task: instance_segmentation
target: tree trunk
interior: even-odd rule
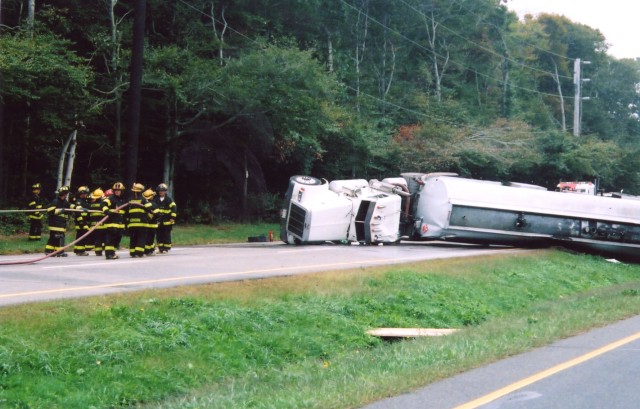
[[[384,30],[384,41],[382,53],[380,73],[378,81],[379,83],[379,91],[380,97],[383,102],[381,110],[383,118],[386,114],[386,98],[390,90],[395,71],[396,63],[396,56],[395,47],[388,36],[388,31]],[[390,24],[388,16],[385,16],[385,23],[386,25]],[[388,61],[390,58],[390,63],[388,67]],[[390,57],[387,56],[389,52]]]
[[[58,163],[57,182],[56,186],[56,190],[60,188],[60,187],[64,185],[64,173],[67,152],[72,141],[75,137],[77,130],[74,130],[67,139],[66,139],[61,151]]]
[[[123,147],[122,140],[122,128],[123,124],[122,117],[123,116],[122,111],[122,93],[118,89],[115,94],[115,127],[114,131],[115,135],[114,146],[116,152],[117,162],[117,172],[121,173],[123,168],[122,163],[122,151]]]
[[[210,7],[210,16],[213,30],[215,38],[218,40],[219,44],[218,51],[219,65],[222,66],[224,65],[224,37],[226,32],[228,28],[228,24],[225,17],[226,6],[222,6],[221,14],[221,18],[223,23],[222,29],[219,35],[218,34],[216,21],[215,16],[214,4],[215,3],[211,2]]]
[[[141,90],[143,69],[144,49],[144,38],[146,7],[146,0],[135,0],[135,7],[134,32],[133,40],[131,70],[130,88],[129,125],[129,133],[127,143],[127,167],[126,180],[127,186],[131,186],[135,181],[137,177],[138,154],[140,125],[141,101]]]
[[[163,169],[163,176],[162,181],[168,185],[168,195],[173,197],[173,180],[175,161],[175,155],[173,147],[173,142],[177,137],[177,101],[175,93],[166,96],[168,101],[166,107],[166,118],[165,143]]]
[[[501,32],[502,44],[504,48],[502,68],[502,107],[501,111],[504,118],[508,118],[511,114],[510,109],[509,86],[510,76],[510,66],[509,61],[510,57],[509,50],[507,43],[504,37]]]
[[[242,202],[242,219],[244,222],[248,222],[248,208],[247,204],[248,188],[248,184],[249,174],[247,158],[247,151],[246,146],[243,150],[244,177],[243,181]]]
[[[441,44],[445,51],[444,61],[440,67],[438,60],[439,53],[437,49],[438,48],[437,35],[438,23],[436,23],[434,13],[432,7],[431,14],[431,24],[427,20],[426,15],[424,15],[425,25],[427,33],[427,38],[432,57],[434,78],[435,82],[435,92],[437,101],[441,103],[442,93],[442,82],[450,57],[449,52],[443,40]]]
[[[366,48],[366,43],[368,32],[368,1],[365,1],[363,5],[363,9],[359,10],[358,17],[355,27],[356,33],[356,38],[355,59],[354,57],[356,76],[356,85],[355,89],[356,93],[356,111],[360,113],[360,90],[361,68],[361,64],[363,61]],[[362,26],[362,32],[360,31],[361,19],[364,15]]]
[[[325,31],[327,35],[327,68],[328,72],[332,73],[334,70],[334,52],[331,32],[327,29],[325,27]]]
[[[109,14],[111,29],[111,46],[110,71],[114,78],[114,99],[115,103],[114,110],[115,121],[114,138],[114,148],[116,153],[117,167],[117,173],[122,173],[122,115],[122,104],[123,94],[121,88],[123,84],[123,74],[119,67],[119,53],[120,49],[119,45],[118,30],[117,31],[118,24],[115,17],[115,6],[119,0],[110,0]]]
[[[554,79],[557,85],[558,92],[560,101],[561,117],[562,131],[565,132],[567,131],[566,126],[566,117],[564,104],[564,100],[557,65],[553,59],[554,69],[555,69],[554,74]]]
[[[22,146],[23,150],[22,155],[23,160],[22,161],[21,177],[20,186],[20,194],[22,197],[26,196],[27,190],[26,191],[28,169],[29,161],[30,141],[31,137],[31,105],[28,101],[27,106],[28,113],[27,111],[25,122],[26,122],[26,127]]]
[[[76,155],[77,139],[77,129],[72,132],[70,138],[69,151],[68,153],[66,169],[64,181],[63,186],[71,186],[72,174]]]
[[[35,0],[29,0],[28,5],[28,7],[27,28],[30,36],[33,37],[33,32],[35,20]]]

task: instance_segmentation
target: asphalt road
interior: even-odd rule
[[[640,315],[629,319],[571,338],[458,375],[430,385],[417,391],[377,402],[363,409],[523,409],[584,409],[588,408],[633,409],[640,407],[640,389],[638,383],[640,372]]]
[[[64,298],[106,294],[127,291],[194,284],[300,274],[313,272],[454,257],[463,257],[502,252],[524,251],[519,249],[457,245],[444,243],[406,243],[390,246],[346,246],[334,245],[312,246],[289,246],[282,243],[261,243],[199,247],[175,247],[169,254],[137,259],[129,258],[126,251],[119,251],[120,260],[108,260],[98,256],[80,257],[71,254],[65,258],[49,258],[34,264],[20,265],[0,265],[0,306],[14,304]],[[0,263],[37,258],[32,255],[0,256]]]

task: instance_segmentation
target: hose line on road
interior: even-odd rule
[[[54,257],[63,252],[70,247],[73,246],[82,240],[90,234],[97,228],[105,222],[109,217],[109,215],[106,215],[100,220],[85,233],[80,237],[66,245],[53,252],[47,254],[34,259],[26,260],[10,261],[6,261],[0,262],[0,266],[8,265],[12,265],[33,264],[37,262],[41,261],[50,257]],[[117,211],[122,209],[130,205],[128,202],[112,210]],[[72,209],[65,209],[65,211],[70,210],[74,210]]]

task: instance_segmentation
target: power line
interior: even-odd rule
[[[409,108],[393,103],[357,90],[349,85],[343,84],[344,87],[368,98],[372,99],[389,106],[430,120],[460,127],[474,131],[484,130],[477,127],[455,123],[448,119],[440,118]],[[387,27],[383,24],[365,14],[365,17],[386,28],[400,36],[400,37],[425,50],[431,52],[423,46],[393,29]],[[212,16],[202,11],[184,0],[178,0],[182,3],[199,13],[221,24],[224,24]],[[516,86],[513,87],[545,96],[558,97],[558,95],[554,94],[543,93],[539,91]],[[258,41],[234,29],[227,24],[227,28],[232,31],[247,39],[257,45]],[[341,0],[344,4],[362,14],[362,12],[343,0]],[[501,82],[501,81],[481,73],[477,73],[488,78]],[[455,63],[471,71],[477,72],[461,64]],[[531,133],[545,133],[536,131]],[[436,53],[434,53],[438,57],[442,57]]]
[[[483,128],[471,125],[461,124],[448,119],[438,117],[419,111],[399,105],[358,90],[348,85],[343,85],[348,89],[375,101],[398,109],[432,121],[454,126],[459,128],[463,128],[474,132],[487,130],[487,128]],[[543,131],[530,131],[529,134],[546,134],[549,132]]]
[[[213,16],[204,12],[198,8],[189,3],[184,0],[179,0],[180,2],[204,16],[218,23],[218,24],[225,25],[225,23],[217,19]],[[253,43],[258,44],[257,40],[248,36],[241,32],[234,29],[226,23],[226,27],[231,31],[248,40]]]
[[[524,68],[529,69],[533,71],[542,73],[554,77],[555,74],[539,68],[530,66],[524,63],[514,59],[505,56],[500,54],[495,51],[476,42],[464,36],[456,31],[449,28],[442,23],[438,23],[438,26],[443,28],[448,31],[454,35],[471,44],[477,48],[482,50],[488,53],[520,66]],[[425,18],[435,22],[432,18],[428,16],[423,12],[408,3],[404,0],[399,0],[405,5],[421,15]],[[570,76],[558,75],[559,78],[572,79]],[[469,10],[463,7],[465,10],[470,11]]]
[[[437,58],[445,60],[447,58],[432,50],[427,48],[414,40],[409,38],[403,34],[396,30],[387,26],[376,19],[356,8],[345,0],[340,0],[343,4],[361,14],[366,18],[377,24],[383,28],[397,35],[401,38],[419,48],[433,55],[437,60]],[[498,83],[505,84],[505,82],[501,79],[490,76],[462,63],[456,61],[452,59],[448,59],[450,62],[467,71],[473,72],[487,79],[495,81]],[[507,84],[514,88],[533,93],[556,98],[560,98],[559,95],[547,93],[532,89],[527,88],[512,84]],[[562,97],[563,99],[568,97]]]
[[[572,62],[576,59],[569,57],[568,57],[540,47],[532,43],[526,42],[528,41],[518,40],[519,43],[529,47],[533,48],[546,54],[547,54],[567,60]],[[470,14],[474,14],[474,12],[466,7],[460,4],[460,8],[464,9],[466,11]],[[567,78],[572,78],[570,77],[564,77]],[[502,6],[500,7],[504,7],[506,6]],[[509,10],[509,12],[513,12],[511,11]]]

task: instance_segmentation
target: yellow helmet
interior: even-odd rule
[[[134,192],[143,192],[145,188],[144,185],[143,185],[139,183],[134,183],[131,190]]]
[[[32,190],[40,190],[41,188],[41,184],[39,183],[34,183],[31,187]]]
[[[124,184],[120,182],[116,182],[112,187],[112,190],[119,190],[121,191],[125,189]]]
[[[103,190],[99,188],[95,190],[94,191],[91,195],[91,198],[96,199],[102,199],[100,198],[104,197],[104,192],[102,191]]]
[[[156,194],[152,189],[148,189],[143,192],[144,199],[151,200]]]
[[[80,194],[89,194],[90,192],[89,188],[86,186],[82,186],[78,188],[77,193]]]

